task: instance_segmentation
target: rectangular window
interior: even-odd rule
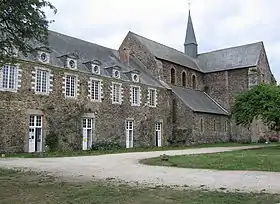
[[[204,130],[204,121],[201,117],[200,122],[200,129],[202,133]]]
[[[149,106],[155,107],[156,105],[156,90],[152,89],[150,89],[148,90],[149,98]]]
[[[77,87],[77,78],[76,76],[68,75],[66,77],[65,89],[65,93],[67,97],[76,97]]]
[[[129,120],[127,121],[126,122],[126,148],[133,148],[133,121]]]
[[[41,93],[46,94],[48,93],[49,75],[49,71],[45,70],[40,70],[39,68],[36,72],[36,89],[35,89],[37,93]]]
[[[9,90],[13,91],[16,90],[17,84],[17,68],[14,66],[4,65],[0,71],[1,72],[0,77],[0,83],[1,81],[0,88],[3,90]]]
[[[132,105],[136,105],[139,106],[140,104],[140,88],[138,87],[132,87]]]
[[[95,101],[100,101],[101,99],[101,82],[97,80],[92,80],[91,91],[91,99]]]
[[[121,101],[121,84],[113,83],[112,90],[112,102],[115,103],[120,103]]]

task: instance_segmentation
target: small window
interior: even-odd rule
[[[48,94],[49,90],[49,71],[45,70],[41,70],[39,68],[36,72],[36,85],[35,92],[38,93],[44,94]]]
[[[213,130],[216,131],[216,120],[214,120],[213,123]]]
[[[93,64],[92,67],[92,73],[99,74],[100,74],[100,66]]]
[[[227,121],[225,121],[224,127],[224,131],[227,132]]]
[[[194,75],[192,75],[192,88],[195,89],[196,89],[197,84],[196,80],[196,76]]]
[[[156,105],[156,90],[154,89],[148,89],[149,99],[148,104],[150,105],[148,106],[155,107]]]
[[[119,104],[121,103],[121,84],[117,83],[113,83],[112,88],[112,103]]]
[[[97,80],[92,80],[91,87],[91,100],[96,101],[101,101],[101,81]]]
[[[66,75],[65,89],[65,93],[66,97],[76,97],[77,93],[77,77],[75,76],[70,75]]]
[[[9,91],[16,91],[17,89],[17,67],[15,66],[4,65],[0,71],[0,90]]]
[[[175,74],[175,70],[173,67],[171,70],[171,84],[175,84],[175,76],[176,78]]]
[[[182,86],[186,87],[186,73],[184,72],[182,72]]]
[[[200,122],[200,129],[202,133],[204,130],[204,121],[201,117]]]
[[[134,87],[133,85],[132,90],[132,105],[135,106],[139,106],[140,104],[140,87]]]

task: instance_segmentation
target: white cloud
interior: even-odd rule
[[[53,4],[58,8],[58,13],[54,17],[50,12],[48,16],[57,21],[49,28],[63,33],[109,47],[117,49],[120,44],[127,33],[130,30],[151,39],[173,47],[179,50],[183,50],[183,46],[188,12],[188,0],[154,0],[150,1],[146,0],[142,1],[136,0],[84,0],[80,1],[58,0],[52,0]],[[280,1],[276,0],[230,0],[226,1],[222,0],[193,0],[191,7],[192,17],[199,46],[201,52],[258,41],[264,41],[272,70],[275,74],[277,79],[280,80],[280,72],[277,72],[277,66],[280,66],[280,61],[277,57],[280,44],[280,39],[278,39],[278,26],[280,22],[280,13],[277,11],[280,5]]]

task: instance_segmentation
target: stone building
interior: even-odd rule
[[[263,43],[261,42],[204,53],[198,53],[198,47],[192,22],[191,16],[189,13],[185,43],[185,52],[181,52],[131,32],[128,33],[118,50],[111,49],[55,32],[49,31],[49,43],[47,47],[34,42],[35,51],[27,56],[18,53],[18,63],[14,65],[6,65],[2,67],[0,74],[0,152],[40,152],[44,150],[46,144],[52,144],[59,150],[89,150],[93,144],[106,143],[114,143],[127,148],[149,146],[162,146],[174,144],[185,145],[195,143],[217,142],[228,141],[232,136],[241,139],[252,137],[256,138],[264,132],[257,121],[254,127],[254,131],[237,127],[231,119],[229,111],[236,95],[261,82],[276,83],[268,62]]]

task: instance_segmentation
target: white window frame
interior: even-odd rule
[[[151,107],[156,107],[156,99],[157,95],[156,97],[157,93],[157,90],[153,88],[148,88],[148,93],[149,95],[148,100],[149,98],[148,105]],[[151,97],[152,95],[152,91],[154,93],[154,97],[153,98]],[[153,99],[153,101],[151,100]]]
[[[141,101],[140,94],[141,96],[140,92],[141,92],[140,86],[131,86],[131,105],[134,106],[140,106]],[[135,97],[135,93],[134,90],[138,90],[137,94],[136,92],[137,96],[138,97]],[[137,101],[135,100],[138,99]]]
[[[98,79],[91,79],[90,86],[91,86],[90,89],[90,97],[91,101],[96,102],[101,102],[101,91],[102,81]],[[98,87],[97,85],[97,89],[94,88],[96,88],[95,86],[96,84],[94,83],[97,83]],[[95,93],[97,90],[97,94]]]
[[[66,74],[65,77],[65,97],[68,98],[77,98],[77,89],[78,77],[76,75]],[[73,77],[75,79],[74,82],[74,88],[73,86],[74,90],[74,96],[68,95],[67,94],[67,78],[69,77]],[[71,80],[70,82],[70,86],[69,93],[71,93]]]
[[[121,104],[121,96],[122,84],[120,83],[112,82],[112,104]]]
[[[126,125],[125,123],[126,127],[126,148],[133,148],[134,146],[134,120],[128,119],[127,121],[126,119]],[[131,135],[131,139],[130,137]]]
[[[7,65],[3,65],[0,69],[0,91],[4,91],[17,92],[18,86],[18,73],[19,65],[13,65],[5,64]],[[4,81],[4,69],[5,69],[8,68],[8,71],[7,76],[8,74],[7,85],[9,87],[3,87]],[[10,88],[9,83],[10,83],[11,67],[14,68],[13,78],[13,88]]]
[[[50,71],[49,69],[41,68],[36,68],[35,72],[36,70],[35,86],[35,94],[37,94],[48,95],[50,90]],[[46,90],[44,93],[42,90],[42,80],[41,83],[41,88],[38,92],[37,85],[38,87],[38,72],[41,71],[41,73],[44,72],[46,72]],[[42,79],[42,74],[41,76],[41,81]]]

